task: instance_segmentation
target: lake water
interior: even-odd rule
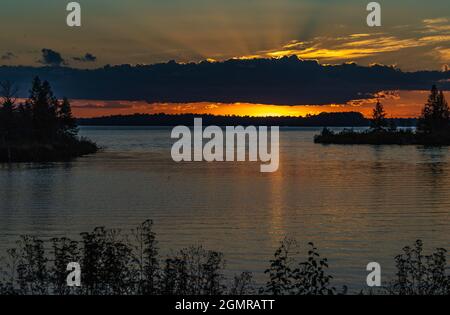
[[[311,240],[330,261],[331,272],[335,277],[335,284],[350,284],[351,288],[360,288],[365,285],[366,265],[374,260],[382,265],[384,280],[392,273],[394,257],[406,245],[412,244],[418,238],[423,239],[428,251],[438,246],[449,249],[450,231],[450,148],[427,148],[412,146],[325,146],[313,143],[313,136],[320,132],[319,128],[294,128],[282,129],[280,135],[280,167],[277,173],[259,173],[259,163],[173,163],[170,154],[172,142],[169,128],[107,127],[82,127],[81,134],[92,139],[105,148],[101,153],[66,163],[36,164],[0,166],[0,252],[11,246],[20,234],[30,234],[47,238],[57,236],[76,237],[80,232],[89,231],[98,226],[128,229],[147,219],[154,220],[160,247],[163,253],[189,246],[203,244],[206,248],[222,251],[227,261],[228,276],[246,270],[254,272],[259,283],[265,280],[263,273],[280,241],[286,236],[297,239],[301,250],[306,250],[306,244]]]

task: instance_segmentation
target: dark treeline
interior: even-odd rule
[[[257,294],[280,295],[325,295],[348,294],[346,287],[337,288],[332,285],[333,278],[328,271],[328,260],[322,257],[312,243],[307,244],[305,260],[299,258],[296,242],[288,239],[283,240],[265,270],[267,281],[263,286],[256,286],[251,272],[244,272],[230,280],[224,275],[226,263],[222,253],[198,247],[191,247],[180,250],[164,258],[160,256],[156,236],[153,230],[153,222],[148,220],[126,235],[120,231],[97,228],[92,233],[81,233],[81,239],[55,238],[47,242],[31,236],[22,236],[14,249],[7,250],[6,256],[2,258],[0,266],[0,295],[39,295],[44,294],[67,295],[71,294],[88,295],[235,295]],[[411,247],[405,247],[402,253],[395,258],[397,270],[394,278],[383,287],[375,290],[352,293],[406,295],[450,295],[450,277],[446,269],[446,249],[438,249],[430,255],[424,255],[422,242],[418,241]],[[67,287],[67,265],[71,262],[79,262],[81,266],[81,287]]]
[[[77,139],[78,130],[75,118],[73,117],[70,104],[66,97],[61,101],[54,96],[50,84],[46,81],[41,81],[37,76],[33,81],[28,99],[22,103],[17,103],[16,93],[17,89],[8,81],[0,84],[0,162],[39,161],[59,160],[94,152],[97,150],[96,145],[86,140]]]
[[[90,118],[78,119],[79,125],[106,126],[171,126],[182,125],[191,126],[194,122],[194,118],[202,118],[205,125],[229,126],[238,125],[247,126],[251,125],[264,126],[299,127],[362,127],[369,126],[371,122],[360,113],[356,112],[330,113],[323,112],[317,115],[308,115],[304,117],[261,117],[239,116],[223,116],[209,115],[187,114],[147,114],[119,115]],[[394,119],[394,122],[400,126],[415,126],[417,120],[413,119]]]
[[[401,129],[399,130],[395,120],[385,118],[387,115],[382,104],[378,101],[373,111],[370,129],[364,132],[356,132],[351,129],[347,129],[340,132],[336,133],[325,127],[321,134],[315,137],[315,143],[334,144],[387,144],[410,145],[450,145],[450,109],[443,92],[438,90],[437,86],[433,85],[427,101],[423,108],[421,116],[416,119],[417,123],[417,127],[415,131],[410,129],[406,130]]]
[[[191,126],[194,122],[194,118],[202,118],[203,124],[207,125],[228,126],[238,125],[247,126],[251,125],[268,126],[367,126],[369,123],[362,114],[355,112],[350,112],[346,113],[323,113],[318,115],[303,117],[261,117],[239,116],[219,116],[206,114],[202,115],[192,114],[146,114],[120,115],[100,117],[95,118],[79,119],[78,122],[81,125],[106,125],[139,126],[169,126],[184,125]]]

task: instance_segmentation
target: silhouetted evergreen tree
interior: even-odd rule
[[[0,94],[2,101],[0,111],[0,134],[2,142],[8,142],[13,135],[15,124],[14,114],[15,108],[15,101],[16,103],[15,95],[17,91],[9,81],[0,83]]]
[[[60,103],[53,93],[50,84],[46,81],[42,81],[37,77],[33,79],[29,98],[23,103],[17,105],[15,96],[17,91],[10,82],[0,83],[0,162],[15,162],[46,161],[67,160],[79,156],[96,152],[98,148],[94,142],[82,139],[77,139],[78,130],[75,119],[72,114],[70,103],[66,97]]]
[[[71,106],[67,98],[63,98],[63,100],[61,104],[58,108],[58,113],[59,131],[64,135],[73,137],[74,136],[78,133],[78,129],[76,124],[76,120],[73,116],[72,113]]]
[[[32,138],[33,134],[33,115],[30,103],[26,102],[19,105],[17,109],[18,113],[17,114],[17,123],[19,127],[17,131],[17,137],[20,142],[24,142],[28,141]]]
[[[32,88],[30,92],[29,102],[31,106],[33,114],[33,133],[35,138],[40,141],[50,141],[55,138],[57,129],[57,118],[56,114],[58,105],[58,101],[54,96],[49,83],[46,81],[42,82],[37,76],[33,81]]]
[[[432,89],[424,108],[422,112],[422,116],[420,117],[418,127],[419,131],[426,133],[431,133],[444,131],[449,129],[450,125],[450,110],[444,95],[442,91],[439,91],[435,84]]]
[[[16,105],[16,101],[15,94],[18,92],[10,82],[0,83],[0,141],[7,135],[13,136],[22,142],[32,140],[45,141],[49,142],[61,136],[68,137],[75,137],[78,132],[76,120],[73,116],[69,100],[65,97],[60,103],[53,94],[50,84],[46,81],[43,82],[37,77],[33,80],[29,98],[23,103]]]
[[[373,114],[371,122],[371,126],[374,130],[379,131],[383,130],[384,128],[388,126],[388,124],[386,118],[386,113],[383,106],[378,99],[377,102],[373,111]]]

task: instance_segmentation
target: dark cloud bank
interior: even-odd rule
[[[329,66],[323,66],[314,61],[304,61],[294,57],[278,59],[234,60],[215,63],[204,62],[197,64],[180,64],[173,62],[144,66],[123,65],[89,70],[74,69],[66,67],[0,67],[0,80],[10,80],[20,85],[22,97],[27,95],[31,78],[37,75],[51,82],[57,94],[73,98],[108,100],[146,100],[150,102],[195,102],[200,101],[223,102],[243,102],[277,104],[317,104],[342,103],[353,99],[366,97],[370,94],[382,90],[404,89],[402,90],[429,89],[435,82],[443,89],[450,90],[450,72],[427,71],[417,72],[405,72],[386,66],[377,66],[365,67],[352,64]]]

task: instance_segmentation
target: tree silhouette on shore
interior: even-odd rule
[[[429,96],[421,115],[418,126],[418,130],[425,133],[431,133],[447,131],[450,129],[450,110],[447,102],[444,95],[443,90],[439,91],[436,85],[433,85]]]
[[[41,81],[39,77],[33,79],[28,99],[18,105],[16,96],[18,89],[9,81],[0,84],[0,162],[42,162],[68,160],[75,157],[97,152],[98,148],[96,144],[86,139],[79,139],[76,121],[72,114],[70,102],[66,97],[60,101],[54,95],[52,89],[48,81]]]
[[[42,81],[37,77],[33,80],[29,98],[22,104],[16,104],[16,97],[17,89],[9,82],[4,82],[0,84],[1,105],[0,112],[0,138],[3,143],[30,142],[34,142],[51,143],[57,140],[68,139],[74,138],[78,132],[75,119],[73,117],[70,104],[66,97],[61,102],[55,97],[48,81]]]
[[[362,144],[381,145],[385,144],[396,145],[415,145],[450,146],[450,109],[444,95],[443,90],[439,91],[437,87],[433,85],[427,102],[422,110],[422,114],[418,119],[417,131],[407,130],[397,130],[394,119],[386,119],[386,114],[381,103],[378,100],[373,113],[371,129],[363,132],[356,132],[345,128],[342,132],[335,133],[325,128],[320,135],[315,136],[314,143],[333,144]]]
[[[380,131],[384,129],[384,128],[388,126],[388,123],[386,119],[386,113],[384,109],[384,107],[378,99],[377,102],[373,111],[373,114],[371,122],[371,127],[376,131]]]
[[[15,89],[12,83],[8,81],[0,83],[2,106],[0,110],[0,134],[4,142],[8,141],[13,132],[14,128],[14,113],[16,109],[15,106],[16,99],[15,98],[15,94],[17,93],[17,89]]]

